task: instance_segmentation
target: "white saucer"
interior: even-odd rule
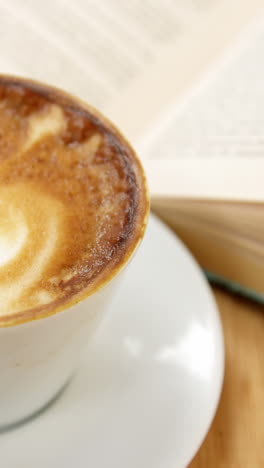
[[[0,436],[0,449],[1,467],[6,468],[88,468],[181,468],[186,466],[199,447],[213,418],[221,390],[223,374],[223,344],[221,327],[216,307],[204,277],[181,242],[158,221],[152,217],[145,240],[131,266],[108,316],[102,325],[93,344],[89,348],[81,368],[59,399],[39,416],[26,424]]]

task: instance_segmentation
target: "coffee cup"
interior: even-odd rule
[[[4,430],[34,415],[51,402],[66,386],[78,365],[82,352],[91,340],[115,293],[126,266],[132,258],[144,234],[149,210],[149,202],[143,169],[133,149],[117,129],[95,109],[62,91],[46,85],[25,79],[0,75],[0,376],[0,429]]]

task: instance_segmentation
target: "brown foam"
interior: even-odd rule
[[[14,253],[13,257],[0,264],[0,297],[6,297],[0,304],[0,325],[39,317],[56,311],[73,303],[102,285],[120,266],[133,250],[142,234],[148,207],[144,177],[138,161],[129,145],[111,125],[95,111],[59,91],[27,81],[1,77],[0,82],[0,243],[8,242],[7,252]],[[9,235],[12,230],[14,243]]]

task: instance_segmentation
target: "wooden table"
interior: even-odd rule
[[[226,351],[226,368],[224,384],[222,395],[217,413],[211,428],[202,446],[188,468],[264,468],[264,306],[259,306],[248,301],[240,299],[214,288],[214,293],[219,307],[224,327]]]

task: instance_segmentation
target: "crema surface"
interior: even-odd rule
[[[112,275],[140,237],[142,230],[142,221],[146,212],[144,180],[141,168],[131,148],[113,127],[94,111],[62,93],[27,81],[0,79],[0,316],[25,312],[29,310],[34,314],[52,310],[92,291],[103,283]]]

